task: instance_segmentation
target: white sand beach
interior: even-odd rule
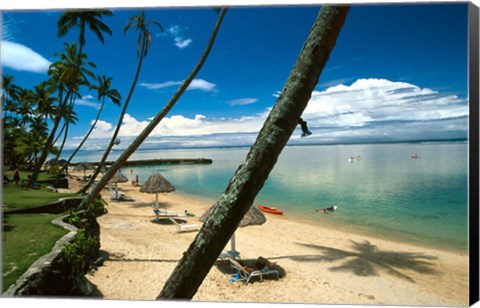
[[[456,252],[444,251],[342,232],[299,221],[295,221],[287,216],[265,214],[267,218],[266,224],[236,229],[237,250],[241,252],[242,259],[256,259],[259,255],[277,263],[284,275],[279,280],[273,279],[257,280],[246,285],[239,282],[231,283],[221,264],[212,268],[192,301],[337,304],[435,306],[468,306],[469,282],[468,255]],[[120,189],[135,201],[111,201],[108,191],[104,191],[104,197],[108,202],[108,214],[98,218],[101,228],[101,251],[109,257],[100,268],[85,277],[98,287],[103,299],[154,300],[162,288],[179,260],[194,238],[197,232],[174,233],[175,225],[165,222],[157,222],[151,207],[156,195],[142,193],[130,183],[119,184]],[[181,213],[186,209],[197,216],[182,218],[189,224],[202,224],[197,218],[213,205],[201,199],[173,193],[159,194],[160,208]],[[72,191],[76,188],[76,180],[70,180]]]

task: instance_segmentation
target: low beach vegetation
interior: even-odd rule
[[[72,243],[68,245],[63,248],[61,253],[72,269],[72,271],[82,272],[83,264],[87,258],[87,256],[92,256],[96,255],[97,242],[95,238],[87,234],[84,229],[81,229],[76,235]]]

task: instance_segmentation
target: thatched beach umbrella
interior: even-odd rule
[[[252,205],[248,211],[240,222],[238,227],[244,227],[252,225],[261,225],[266,222],[266,218],[264,214],[260,210],[253,206]],[[235,234],[234,232],[230,240],[231,245],[231,249],[230,253],[234,256],[240,254],[236,251]],[[203,223],[211,213],[213,209],[213,206],[207,210],[199,219]]]
[[[115,196],[117,200],[118,198],[118,183],[123,183],[128,182],[128,178],[119,171],[115,173],[115,174],[110,181],[111,182],[115,182]]]
[[[74,171],[84,171],[84,180],[86,177],[86,170],[94,169],[93,168],[93,164],[85,162],[81,162],[76,165],[75,164]]]
[[[164,177],[159,173],[155,173],[150,176],[144,183],[140,188],[140,192],[152,194],[156,194],[155,203],[155,207],[158,208],[158,193],[166,193],[171,192],[175,190],[175,187]]]

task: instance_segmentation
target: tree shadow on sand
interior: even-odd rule
[[[177,263],[180,261],[177,259],[157,259],[135,258],[126,258],[124,254],[118,252],[114,253],[110,253],[107,251],[101,250],[100,253],[100,257],[104,260],[102,261],[118,262],[145,262],[166,263]],[[103,267],[103,262],[102,263],[101,267],[102,265]]]
[[[186,224],[188,221],[184,219],[182,219],[175,217],[171,217],[173,218],[161,218],[157,219],[155,218],[149,221],[155,224],[164,225],[168,225],[173,226],[177,224]],[[172,221],[173,220],[175,221]]]
[[[437,259],[437,257],[418,253],[387,251],[382,251],[368,241],[361,243],[352,241],[352,250],[345,250],[317,245],[298,243],[300,245],[321,251],[323,255],[313,256],[293,256],[289,258],[297,261],[308,262],[315,261],[328,262],[343,261],[341,265],[331,267],[330,270],[336,272],[351,272],[358,276],[378,276],[380,271],[404,280],[414,283],[416,282],[401,270],[406,270],[428,275],[438,275],[438,272],[433,268],[434,264],[432,261]]]

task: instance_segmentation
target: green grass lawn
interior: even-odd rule
[[[75,196],[75,194],[67,193],[58,193],[51,190],[43,187],[39,189],[32,189],[26,190],[18,188],[14,188],[11,184],[7,184],[9,185],[4,186],[2,191],[3,197],[4,211],[7,212],[13,210],[35,207],[35,206],[44,205],[56,201],[60,198]]]
[[[64,235],[68,233],[68,231],[50,222],[61,215],[45,214],[23,214],[11,215],[5,214],[3,218],[3,231],[2,246],[3,256],[2,260],[3,286],[2,294],[12,284],[40,257],[50,252],[56,242]]]
[[[45,213],[46,214],[9,214],[9,211],[21,209],[32,208],[54,202],[61,198],[75,196],[75,194],[62,193],[58,193],[46,188],[46,184],[42,184],[40,189],[30,189],[26,190],[15,187],[10,183],[3,186],[2,194],[3,214],[2,261],[3,279],[3,288],[2,293],[12,284],[40,257],[50,252],[57,240],[69,232],[58,226],[54,225],[51,221],[64,214],[57,215]],[[41,174],[39,181],[46,180],[52,178],[45,174]],[[25,171],[20,171],[20,175],[22,179],[27,177],[30,173]],[[9,172],[5,172],[9,179],[13,179],[13,171]]]

